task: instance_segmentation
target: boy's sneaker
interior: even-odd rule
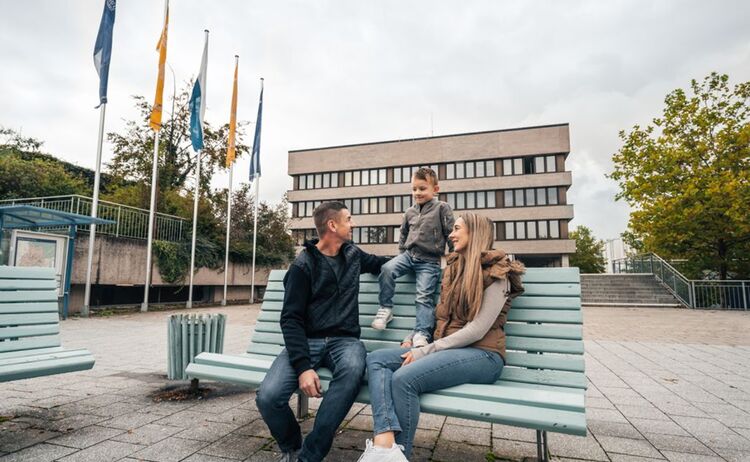
[[[413,339],[413,347],[416,348],[427,346],[429,342],[427,336],[426,336],[420,332],[418,332],[414,334]]]
[[[403,453],[403,446],[397,445],[394,443],[391,448],[384,448],[376,447],[369,438],[366,442],[366,447],[365,451],[358,460],[357,462],[408,462],[408,460]]]
[[[388,323],[393,319],[392,310],[391,308],[384,307],[380,307],[378,310],[375,318],[371,324],[371,327],[377,330],[382,330],[386,329]]]
[[[298,458],[297,458],[299,451],[300,450],[293,450],[295,451],[286,452],[282,452],[280,456],[277,460],[277,462],[297,462]]]

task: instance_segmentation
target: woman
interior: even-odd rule
[[[464,213],[456,221],[449,238],[454,245],[455,253],[449,254],[441,288],[441,299],[436,309],[435,342],[424,347],[411,349],[401,348],[377,350],[367,356],[369,387],[374,423],[374,441],[367,440],[366,449],[359,462],[387,462],[406,461],[411,452],[420,412],[419,394],[466,383],[490,384],[498,380],[504,364],[505,344],[504,326],[511,299],[523,292],[520,277],[525,268],[518,262],[511,262],[502,250],[491,250],[493,239],[493,225],[489,219],[473,213]]]

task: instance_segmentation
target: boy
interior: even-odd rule
[[[453,252],[452,242],[447,241],[455,220],[449,204],[440,201],[435,197],[439,190],[436,172],[429,168],[419,168],[412,177],[412,192],[415,204],[406,211],[400,230],[399,249],[401,253],[382,266],[379,281],[380,286],[379,301],[380,307],[374,320],[371,325],[374,329],[383,330],[392,319],[393,298],[395,287],[395,279],[412,270],[416,277],[416,318],[415,329],[404,341],[403,347],[422,347],[430,342],[435,324],[434,303],[434,295],[440,283],[440,260],[444,254],[446,243]]]

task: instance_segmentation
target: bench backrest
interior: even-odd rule
[[[60,347],[57,283],[54,268],[16,267],[0,266],[0,355],[37,349]]]
[[[510,381],[585,388],[582,330],[582,317],[580,297],[580,277],[578,268],[528,268],[524,278],[525,293],[513,301],[505,329],[507,340],[506,365],[501,379]],[[415,286],[413,274],[398,279],[394,299],[394,319],[385,331],[373,330],[370,325],[378,308],[378,297],[379,287],[376,276],[365,274],[360,277],[360,324],[362,328],[362,340],[369,351],[397,346],[407,333],[413,328],[415,319]],[[285,271],[276,270],[271,272],[260,313],[248,352],[256,354],[275,356],[282,350],[283,342],[279,322],[284,292],[282,281]],[[537,374],[528,374],[527,370],[541,371]]]

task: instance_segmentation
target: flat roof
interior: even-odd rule
[[[324,147],[290,150],[289,153],[294,153],[314,151],[345,148],[372,145],[418,141],[434,139],[486,134],[526,130],[549,128],[555,127],[568,126],[570,123],[560,123],[555,124],[521,127],[483,131],[451,134],[425,137],[420,137],[372,142],[330,146]]]
[[[115,221],[67,212],[28,205],[16,205],[14,206],[4,206],[0,207],[1,227],[5,229],[14,229],[32,227],[44,227],[99,224],[103,225],[110,224],[115,224]]]

